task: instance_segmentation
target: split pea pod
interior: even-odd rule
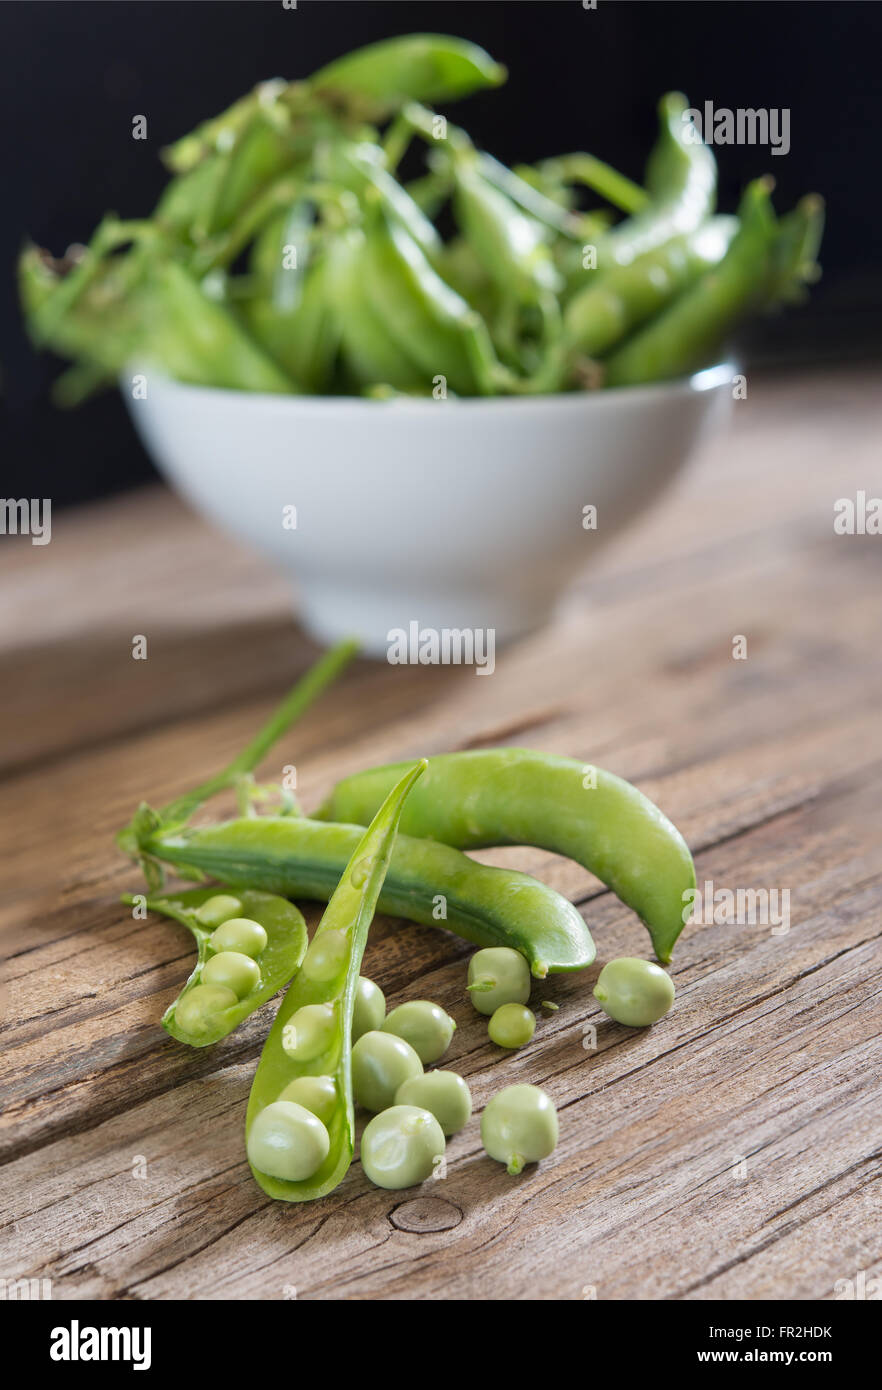
[[[354,1153],[354,1110],[351,1075],[352,1021],[361,963],[375,909],[389,865],[403,806],[411,789],[427,765],[424,760],[411,767],[391,791],[364,834],[359,836],[304,958],[298,976],[288,990],[265,1043],[251,1089],[246,1118],[246,1145],[253,1174],[264,1191],[274,1198],[291,1201],[313,1200],[333,1190],[345,1175]],[[286,1087],[306,1076],[332,1079],[336,1098],[331,1113],[322,1119],[285,1095]]]
[[[643,209],[619,224],[602,240],[598,249],[598,265],[601,270],[608,265],[625,265],[676,236],[694,231],[713,211],[716,189],[716,164],[710,149],[703,144],[694,127],[686,118],[688,103],[681,93],[670,93],[662,98],[659,109],[660,133],[648,163],[645,183],[650,201]]]
[[[445,928],[478,946],[508,946],[524,954],[534,976],[584,969],[593,962],[596,949],[582,916],[567,899],[526,874],[479,864],[450,845],[399,834],[379,899],[380,911],[427,926]],[[358,825],[282,816],[258,816],[190,829],[158,828],[140,838],[140,852],[151,859],[177,865],[182,876],[195,877],[195,870],[232,883],[240,882],[291,898],[328,901],[363,833]],[[389,778],[386,790],[397,780]]]
[[[198,953],[196,965],[183,989],[163,1015],[162,1025],[171,1036],[194,1047],[208,1046],[222,1039],[287,984],[300,966],[308,946],[305,920],[294,904],[279,896],[247,888],[214,887],[185,890],[145,899],[149,910],[180,921],[194,935]],[[136,899],[127,893],[122,900],[131,905]]]
[[[604,770],[569,759],[518,748],[501,748],[433,756],[426,776],[405,810],[403,832],[466,850],[496,845],[531,845],[572,858],[593,873],[639,915],[647,927],[658,958],[667,963],[684,924],[685,895],[695,888],[695,872],[691,854],[680,832],[654,804],[633,785]],[[401,773],[398,764],[367,770],[339,782],[317,814],[319,818],[366,823]]]
[[[673,238],[626,265],[615,265],[573,297],[564,314],[564,329],[568,347],[589,357],[602,354],[636,327],[660,311],[687,287],[722,260],[738,225],[736,217],[711,218],[694,232]]]

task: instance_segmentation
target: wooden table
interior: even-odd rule
[[[312,1206],[275,1205],[254,1184],[243,1158],[242,1123],[251,1075],[275,1005],[271,1003],[220,1046],[197,1053],[167,1039],[157,1021],[187,974],[191,947],[183,929],[157,918],[135,923],[117,896],[140,886],[137,871],[115,851],[111,837],[141,797],[162,804],[224,764],[316,651],[292,624],[286,586],[158,488],[57,517],[51,546],[3,543],[3,932],[8,990],[2,1052],[4,1173],[0,1265],[5,1277],[51,1278],[54,1298],[832,1299],[837,1281],[880,1271],[882,863],[880,757],[882,536],[834,534],[835,499],[880,492],[880,378],[868,372],[751,383],[729,436],[713,443],[657,509],[598,559],[549,629],[499,656],[495,675],[358,663],[286,741],[267,774],[294,760],[305,807],[314,806],[336,777],[373,761],[511,741],[596,761],[637,782],[680,825],[696,854],[699,880],[730,888],[790,889],[791,931],[776,935],[768,925],[693,925],[681,938],[673,968],[678,1002],[654,1029],[634,1032],[604,1019],[590,993],[600,962],[620,954],[650,954],[637,918],[578,866],[530,848],[481,856],[532,870],[578,902],[598,942],[598,967],[540,989],[561,1008],[541,1018],[533,1044],[512,1056],[495,1050],[462,994],[467,947],[449,934],[378,919],[365,962],[391,1001],[428,996],[452,1010],[460,1024],[446,1062],[467,1075],[478,1109],[501,1085],[524,1080],[544,1085],[560,1107],[561,1141],[556,1156],[515,1181],[482,1153],[475,1121],[449,1144],[447,1177],[398,1195],[371,1188],[356,1163],[333,1196]],[[132,660],[132,638],[147,636],[148,660]],[[737,635],[747,638],[747,660],[732,657]]]

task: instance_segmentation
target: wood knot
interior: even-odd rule
[[[462,1211],[452,1203],[444,1199],[435,1197],[420,1197],[403,1203],[393,1209],[389,1216],[390,1223],[397,1229],[413,1233],[435,1232],[455,1228],[462,1220]]]

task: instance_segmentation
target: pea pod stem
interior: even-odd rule
[[[290,691],[248,745],[222,770],[185,795],[167,804],[159,814],[162,821],[176,823],[187,820],[203,803],[218,792],[235,786],[237,781],[254,770],[281,736],[299,719],[322,693],[342,673],[359,648],[355,639],[344,639],[322,656]]]
[[[272,1176],[250,1165],[259,1184],[271,1197],[288,1201],[314,1200],[333,1190],[345,1175],[354,1153],[354,1111],[350,1063],[352,1020],[360,969],[369,931],[390,862],[405,799],[428,764],[421,759],[398,781],[357,843],[333,892],[309,950],[313,952],[322,938],[333,932],[335,941],[344,938],[347,948],[342,980],[338,974],[330,980],[309,971],[309,951],[301,971],[284,998],[262,1052],[250,1094],[246,1118],[246,1136],[263,1107],[276,1101],[288,1083],[303,1075],[331,1075],[336,1083],[337,1107],[327,1126],[330,1139],[329,1153],[313,1176],[297,1182]],[[328,1005],[334,1010],[334,1038],[321,1054],[305,1062],[293,1059],[282,1046],[285,1029],[299,1009],[313,1005]]]
[[[592,155],[581,151],[541,161],[538,167],[539,174],[561,183],[578,183],[588,188],[625,213],[634,214],[644,210],[650,205],[650,197],[644,189],[608,164]]]
[[[427,775],[408,804],[402,822],[403,834],[430,838],[461,849],[524,843],[571,857],[593,873],[639,915],[648,928],[658,958],[667,962],[684,924],[685,895],[695,888],[695,871],[691,855],[681,834],[654,804],[633,785],[604,770],[564,758],[517,748],[502,748],[433,756]],[[356,774],[338,783],[317,814],[319,819],[366,822],[400,772],[400,765],[393,764]]]

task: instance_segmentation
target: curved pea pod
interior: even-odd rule
[[[748,186],[739,206],[740,226],[722,261],[605,360],[606,382],[612,387],[680,377],[711,363],[727,337],[747,314],[770,298],[769,289],[775,266],[776,224],[770,196],[770,180],[760,178]]]
[[[435,376],[443,376],[452,390],[462,395],[489,394],[494,390],[495,355],[485,326],[479,315],[433,269],[420,247],[399,223],[378,209],[366,224],[363,284],[366,301],[387,326],[389,336],[400,352],[415,364],[424,389],[430,389]]]
[[[569,857],[591,871],[637,913],[648,928],[658,958],[667,962],[684,924],[684,911],[696,882],[692,857],[680,832],[654,804],[633,785],[604,770],[561,757],[519,748],[501,748],[433,756],[426,776],[407,808],[401,825],[406,835],[424,836],[465,850],[497,845],[531,845]],[[366,822],[400,773],[400,765],[393,764],[356,774],[339,782],[317,814],[318,818]]]
[[[446,928],[478,946],[508,946],[523,953],[535,977],[583,969],[593,962],[596,950],[587,926],[575,907],[552,889],[525,874],[479,864],[449,845],[399,834],[379,900],[379,910],[426,926]],[[357,825],[298,818],[261,816],[190,829],[157,829],[140,838],[140,853],[176,866],[189,878],[198,870],[227,881],[244,882],[291,897],[328,901],[357,845],[363,829]]]
[[[482,88],[498,86],[506,79],[506,70],[477,45],[457,38],[431,34],[413,34],[380,41],[343,56],[320,70],[309,79],[307,85],[311,92],[363,119],[381,121],[411,101],[429,101],[456,100]]]
[[[182,923],[194,935],[198,952],[197,963],[181,993],[163,1014],[162,1025],[173,1038],[194,1047],[203,1047],[214,1043],[226,1036],[291,980],[306,954],[308,937],[304,918],[295,906],[282,897],[249,888],[222,888],[213,886],[148,897],[145,903],[149,909]],[[206,926],[199,919],[198,910],[222,891],[233,893],[241,906],[237,915],[257,922],[266,932],[266,944],[254,960],[260,974],[259,983],[233,1005],[208,1012],[197,1011],[202,1026],[196,1028],[184,1026],[178,1019],[178,1010],[184,1001],[194,998],[194,991],[203,987],[203,972],[207,961],[217,954],[209,943],[215,926]],[[132,894],[121,898],[127,905],[136,902]]]
[[[624,266],[616,266],[600,276],[596,283],[590,279],[594,271],[584,272],[590,283],[568,303],[564,318],[564,331],[569,346],[578,353],[591,356],[602,354],[636,327],[660,311],[687,287],[722,260],[738,225],[735,217],[715,217],[689,235],[676,237]]]
[[[554,265],[547,241],[545,228],[534,218],[520,208],[500,189],[483,176],[470,152],[466,152],[454,160],[454,210],[459,227],[487,272],[504,294],[511,295],[521,303],[536,304],[546,292],[560,289],[560,279]]]
[[[354,1111],[351,1076],[352,1019],[361,963],[379,897],[390,863],[402,809],[411,788],[427,767],[424,760],[411,767],[390,792],[365,833],[357,833],[355,846],[333,891],[303,963],[300,974],[288,990],[265,1043],[251,1089],[246,1118],[246,1139],[262,1109],[278,1100],[288,1083],[305,1075],[333,1077],[338,1101],[326,1126],[330,1143],[327,1155],[316,1171],[299,1182],[267,1174],[251,1164],[253,1174],[264,1191],[276,1199],[291,1201],[313,1200],[333,1190],[346,1174],[354,1153]],[[326,1045],[306,1059],[294,1055],[285,1047],[286,1031],[299,1010],[319,1006],[331,1010],[332,1029]]]
[[[165,371],[177,380],[193,384],[274,393],[290,393],[294,388],[290,379],[249,337],[225,306],[208,297],[189,273],[176,262],[168,261],[153,268],[146,297],[148,323],[144,351]]]
[[[696,129],[686,118],[689,103],[681,93],[670,93],[662,98],[659,106],[660,134],[647,165],[646,184],[650,200],[644,209],[619,224],[602,240],[598,249],[598,265],[600,272],[608,266],[629,264],[638,256],[651,251],[674,236],[691,233],[713,213],[716,193],[716,163],[710,150],[701,140]]]

